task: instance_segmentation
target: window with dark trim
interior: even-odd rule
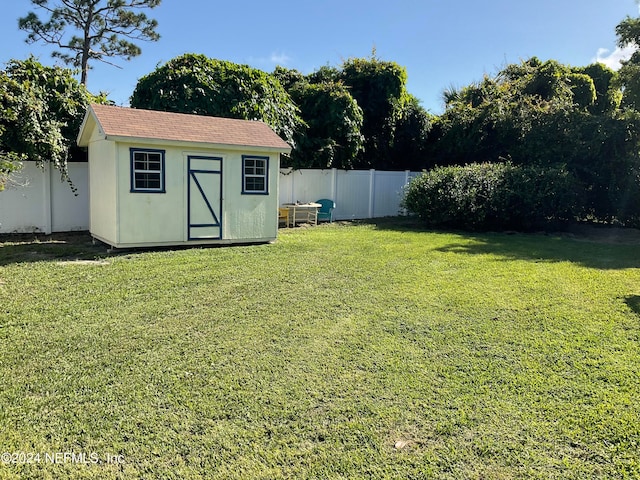
[[[131,163],[131,192],[161,193],[165,193],[165,150],[141,149],[130,149]]]
[[[244,155],[242,157],[242,179],[243,185],[242,194],[268,194],[268,165],[269,157],[252,156]]]

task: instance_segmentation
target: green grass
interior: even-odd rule
[[[126,252],[113,256],[77,235],[62,243],[4,241],[0,249],[0,452],[41,453],[41,461],[28,464],[0,464],[0,478],[329,479],[379,478],[532,479],[640,478],[640,245],[592,242],[565,236],[486,234],[475,235],[422,231],[391,222],[282,229],[276,244],[241,247]],[[45,453],[95,454],[101,462],[44,461]],[[121,455],[124,463],[105,461],[107,455]]]

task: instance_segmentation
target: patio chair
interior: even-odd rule
[[[333,219],[333,211],[335,208],[335,201],[328,199],[320,199],[315,202],[322,206],[318,209],[317,216],[317,221],[326,220],[332,223]]]
[[[278,223],[284,222],[285,227],[289,227],[289,210],[286,208],[279,208],[278,211]]]

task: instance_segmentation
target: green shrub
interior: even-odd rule
[[[402,205],[411,213],[416,214],[431,226],[445,226],[470,230],[505,229],[528,230],[542,228],[576,218],[579,201],[579,189],[575,178],[563,168],[549,167],[516,166],[509,163],[483,163],[464,166],[438,167],[419,176],[408,185]]]

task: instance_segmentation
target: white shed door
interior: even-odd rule
[[[187,160],[188,179],[187,188],[187,198],[188,240],[215,239],[222,239],[222,157],[189,156]]]

